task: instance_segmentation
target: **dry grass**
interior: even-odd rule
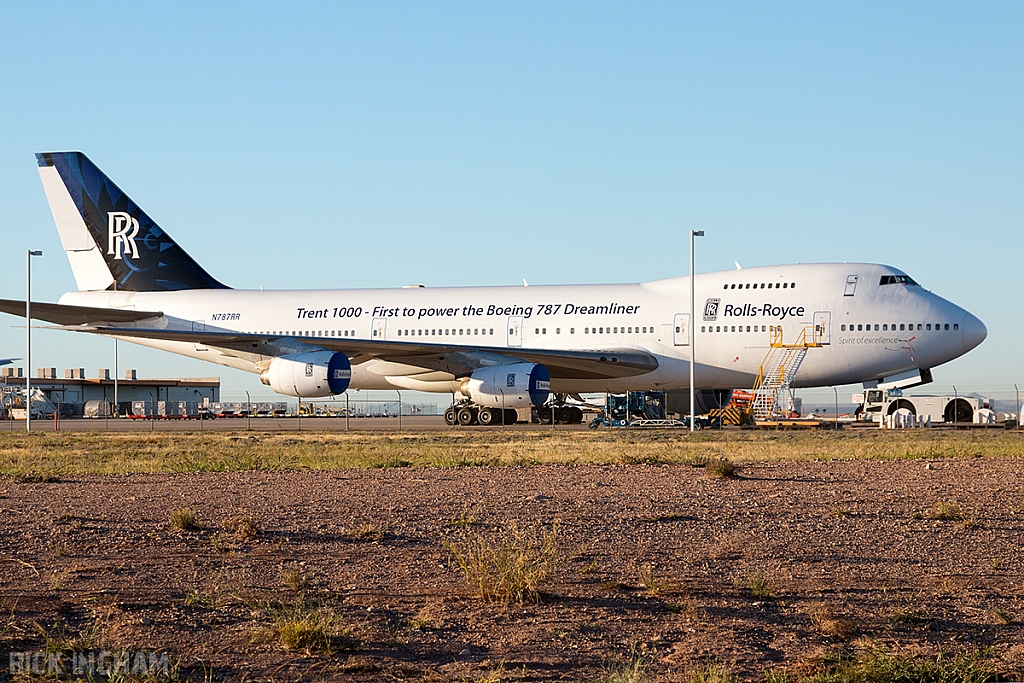
[[[196,512],[190,508],[181,508],[173,512],[170,517],[170,523],[173,528],[181,530],[195,530],[200,528],[198,516]]]
[[[653,565],[649,564],[643,564],[638,567],[638,577],[641,585],[648,593],[653,595],[659,593],[659,587],[655,578]]]
[[[386,536],[386,530],[371,523],[365,523],[344,532],[344,537],[350,540],[360,542],[380,542],[384,540]]]
[[[299,564],[295,563],[291,563],[281,568],[280,576],[282,584],[290,590],[294,592],[301,592],[306,590],[308,586],[308,579]]]
[[[239,538],[245,540],[251,540],[256,538],[259,534],[261,530],[261,526],[259,522],[256,518],[249,516],[242,516],[229,519],[224,524],[225,529],[233,533]]]
[[[547,531],[524,529],[514,522],[491,534],[466,529],[457,539],[443,543],[456,564],[481,596],[488,601],[506,604],[520,604],[539,601],[539,588],[549,582],[558,562],[559,549],[557,525]]]
[[[705,465],[705,469],[709,476],[716,478],[732,478],[738,475],[738,466],[733,462],[727,458],[710,458]]]
[[[955,502],[939,501],[933,508],[932,515],[934,519],[945,521],[953,521],[960,522],[965,528],[972,528],[977,526],[977,519],[975,514],[971,511],[963,508]]]
[[[852,636],[856,629],[856,624],[827,605],[812,605],[808,612],[813,630],[820,635],[835,640],[845,640]]]
[[[853,430],[838,433],[718,432],[714,433],[602,431],[512,432],[434,430],[402,433],[301,433],[240,436],[229,432],[207,433],[46,433],[0,432],[0,474],[10,475],[15,482],[59,482],[57,475],[116,474],[131,472],[201,472],[368,467],[411,467],[593,463],[604,464],[635,462],[693,464],[719,459],[741,466],[755,462],[826,459],[917,459],[1020,456],[1020,436],[1004,430],[975,432]]]

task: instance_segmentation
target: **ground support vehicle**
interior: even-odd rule
[[[904,396],[902,390],[897,388],[885,389],[868,389],[862,394],[855,394],[852,402],[861,404],[855,412],[858,419],[863,421],[886,422],[889,416],[899,416],[901,425],[905,420],[909,425],[908,416],[914,416],[914,426],[925,424],[962,424],[985,423],[995,420],[992,399],[967,396]]]

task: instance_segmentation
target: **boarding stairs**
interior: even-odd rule
[[[791,384],[810,348],[822,347],[821,328],[809,326],[802,329],[795,343],[784,343],[782,326],[771,326],[770,331],[770,348],[759,369],[753,390],[753,397],[749,409],[755,420],[770,420],[783,417],[784,409]]]

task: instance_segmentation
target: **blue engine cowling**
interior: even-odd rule
[[[351,364],[346,354],[327,351],[294,354],[275,358],[265,372],[261,373],[261,381],[270,386],[276,393],[303,398],[320,398],[344,393],[348,388],[351,378]]]
[[[468,395],[473,402],[482,406],[502,408],[521,408],[544,405],[550,393],[550,376],[547,368],[542,365],[527,363],[511,363],[478,369],[464,382],[462,393]]]

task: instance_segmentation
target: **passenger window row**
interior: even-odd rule
[[[313,332],[307,331],[273,331],[259,332],[256,334],[278,336],[309,337],[352,337],[356,336],[355,330],[322,330]]]
[[[796,283],[762,283],[759,284],[755,283],[725,284],[723,289],[727,290],[734,289],[765,289],[766,287],[769,289],[776,288],[791,289],[796,287]]]
[[[759,332],[768,332],[768,326],[762,325],[745,326],[741,325],[726,325],[722,326],[701,326],[701,333],[732,332]]]
[[[874,324],[872,329],[872,324],[841,325],[841,331],[857,331],[893,331],[897,331],[897,324]],[[915,323],[908,324],[898,324],[898,331],[911,331],[915,330]],[[929,331],[933,329],[933,324],[929,323],[916,323],[916,330],[924,330]],[[950,330],[950,323],[943,324],[935,323],[934,330]],[[952,323],[952,330],[959,330],[959,323]]]
[[[466,335],[494,335],[494,329],[469,328],[459,329],[452,328],[450,329],[429,329],[407,330],[398,330],[396,334],[401,337],[416,336],[439,336]]]
[[[610,327],[584,328],[584,334],[617,334],[621,333],[630,334],[647,334],[655,332],[653,326],[646,326],[642,327]]]

